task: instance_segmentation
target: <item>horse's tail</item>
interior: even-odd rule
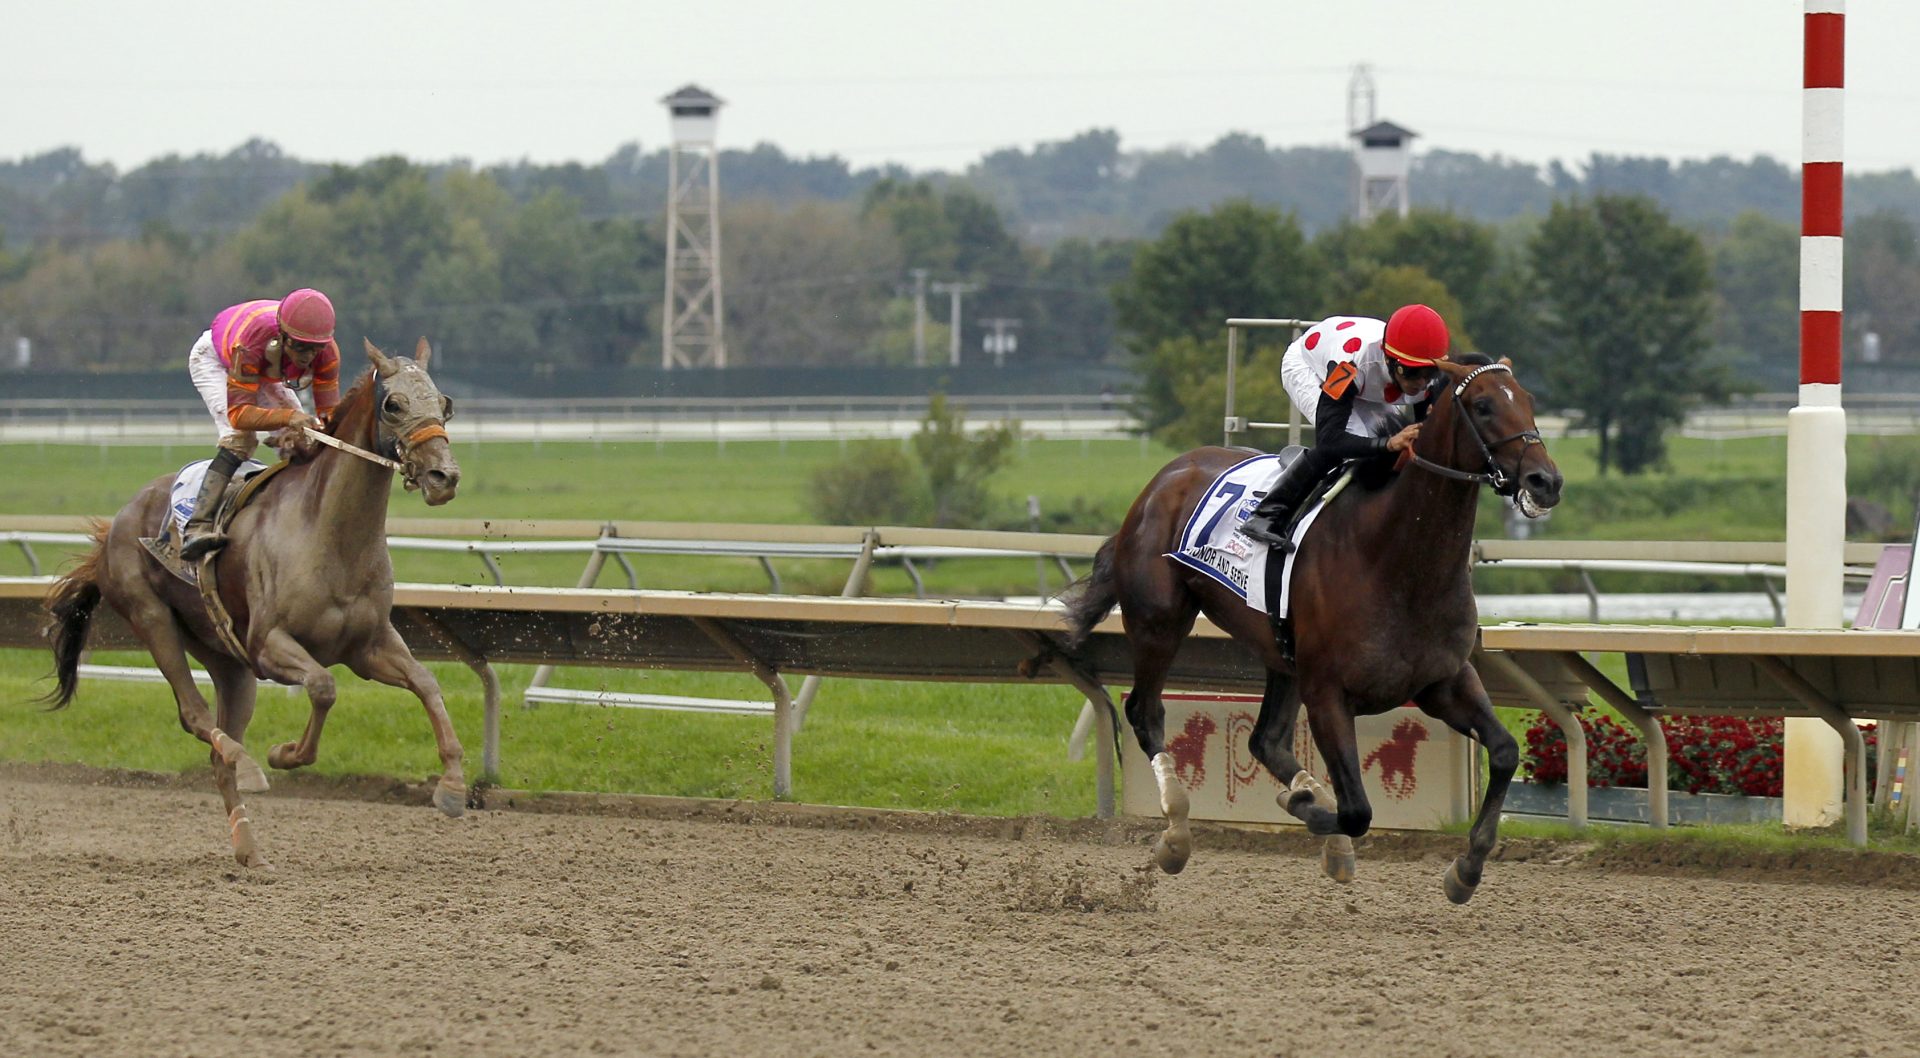
[[[1076,649],[1082,645],[1095,626],[1109,614],[1118,601],[1114,572],[1114,558],[1117,542],[1117,536],[1105,540],[1096,553],[1091,572],[1061,592],[1066,605],[1067,619],[1071,629],[1067,644],[1069,649]]]
[[[44,632],[51,641],[55,663],[56,688],[40,699],[55,710],[67,706],[77,691],[80,656],[84,650],[93,612],[101,599],[99,580],[105,560],[108,525],[96,522],[91,534],[95,547],[72,570],[57,580],[43,603],[51,618]]]

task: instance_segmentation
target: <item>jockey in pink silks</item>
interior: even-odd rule
[[[208,469],[186,527],[181,552],[183,559],[196,560],[225,544],[226,539],[213,528],[215,509],[235,470],[257,445],[256,432],[318,426],[338,403],[340,356],[333,335],[336,315],[329,299],[316,289],[302,288],[279,300],[248,301],[222,310],[193,346],[188,357],[189,372],[219,432],[219,448]],[[315,416],[305,412],[293,390],[312,386]]]

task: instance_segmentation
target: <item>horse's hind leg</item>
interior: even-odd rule
[[[413,655],[397,632],[389,625],[383,637],[358,657],[349,661],[350,668],[364,678],[392,686],[404,687],[420,698],[432,727],[443,768],[435,796],[435,804],[446,815],[458,818],[464,811],[467,794],[463,771],[463,750],[446,711],[442,694],[436,679]]]
[[[184,729],[209,745],[216,785],[228,807],[230,832],[238,862],[250,867],[264,864],[249,840],[244,849],[234,828],[235,814],[240,791],[254,792],[266,789],[266,778],[240,741],[240,733],[230,734],[216,725],[212,712],[194,681],[185,650],[186,634],[170,609],[141,583],[121,587],[135,598],[129,623],[148,651],[175,695],[180,722]]]
[[[328,714],[337,697],[336,683],[330,672],[322,666],[287,632],[276,628],[267,632],[255,654],[254,661],[260,673],[276,681],[303,686],[311,703],[308,723],[299,741],[275,745],[268,751],[269,764],[278,769],[290,769],[313,764],[317,758],[318,747]]]
[[[1164,706],[1161,697],[1167,673],[1181,641],[1190,630],[1197,611],[1193,604],[1168,606],[1153,614],[1143,615],[1123,605],[1123,615],[1134,658],[1135,680],[1126,700],[1126,715],[1140,745],[1150,762],[1168,827],[1154,845],[1152,858],[1168,874],[1180,873],[1190,857],[1192,844],[1188,822],[1189,798],[1177,775],[1173,756],[1165,749]]]
[[[207,667],[215,687],[220,729],[242,743],[253,713],[258,686],[254,672],[224,655],[206,652],[200,658]],[[216,782],[228,812],[230,836],[236,859],[247,866],[259,867],[267,865],[255,839],[246,807],[239,790],[234,767],[224,763],[215,751],[213,760]]]
[[[1496,841],[1499,818],[1505,795],[1518,763],[1518,743],[1500,722],[1474,668],[1468,663],[1451,680],[1439,682],[1416,695],[1414,701],[1422,710],[1461,733],[1477,739],[1487,749],[1489,765],[1488,783],[1482,805],[1471,828],[1468,853],[1455,861],[1443,877],[1443,886],[1450,901],[1462,905],[1470,900],[1482,878],[1485,861]]]

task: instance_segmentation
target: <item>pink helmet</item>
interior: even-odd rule
[[[330,301],[322,292],[310,288],[302,288],[294,291],[280,302],[278,310],[279,327],[296,340],[315,343],[332,341],[335,324],[335,313]]]

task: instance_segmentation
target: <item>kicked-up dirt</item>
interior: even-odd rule
[[[246,871],[232,861],[212,784],[99,782],[81,771],[0,774],[0,1055],[727,1055],[1453,1055],[1872,1055],[1908,1052],[1920,1038],[1920,893],[1896,879],[1827,881],[1828,873],[1715,868],[1713,877],[1544,846],[1495,862],[1471,905],[1447,904],[1439,880],[1459,838],[1363,842],[1358,882],[1341,888],[1321,877],[1309,843],[1201,833],[1192,864],[1176,878],[1147,873],[1142,827],[961,820],[764,806],[623,807],[616,799],[554,800],[450,820],[423,806],[265,794],[249,804],[271,871]]]

